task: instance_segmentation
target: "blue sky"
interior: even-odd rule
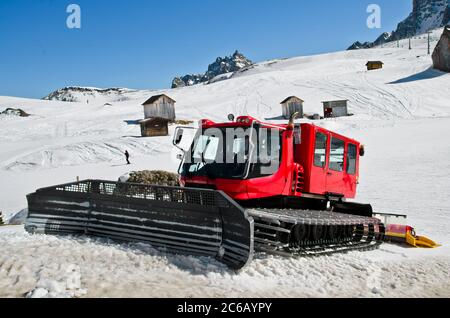
[[[218,56],[229,55],[237,49],[255,61],[343,50],[356,40],[373,40],[384,31],[391,31],[412,9],[412,0],[348,0],[342,1],[328,0],[87,0],[0,0],[0,95],[40,98],[58,88],[71,85],[105,87],[126,87],[142,89],[164,88],[169,87],[173,76],[204,72],[209,64]],[[382,29],[368,29],[366,25],[366,7],[373,2],[382,7]],[[82,28],[78,30],[68,29],[66,25],[66,7],[72,3],[80,4]]]

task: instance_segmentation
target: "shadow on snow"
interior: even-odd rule
[[[442,72],[432,68],[430,68],[424,71],[404,78],[388,83],[389,84],[397,84],[413,82],[418,81],[431,79],[436,78],[442,76],[446,74],[445,72]]]

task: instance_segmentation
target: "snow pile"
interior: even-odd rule
[[[81,288],[81,278],[80,269],[78,266],[70,265],[64,270],[59,272],[52,269],[51,273],[51,277],[62,276],[59,281],[53,279],[49,279],[41,278],[37,283],[35,288],[26,295],[27,298],[78,298],[83,296],[87,294],[86,290]]]
[[[20,225],[24,224],[28,215],[28,209],[23,209],[17,213],[8,220],[8,224],[11,225]]]
[[[106,103],[107,102],[117,102],[124,101],[129,99],[126,95],[135,91],[124,88],[111,88],[105,89],[90,87],[66,87],[51,93],[47,96],[42,99],[46,100],[53,101],[76,102],[89,104],[92,99],[97,101],[102,100]]]
[[[125,174],[121,176],[120,176],[118,181],[122,183],[126,183],[130,178],[130,173],[127,173]]]
[[[272,297],[449,297],[448,278],[449,259],[440,257],[438,251],[408,250],[394,246],[387,246],[378,251],[366,252],[354,252],[346,254],[313,258],[289,259],[258,254],[253,262],[244,270],[238,273],[231,271],[214,259],[164,254],[144,244],[116,244],[108,241],[83,237],[77,238],[41,236],[31,236],[18,229],[0,229],[0,242],[4,248],[0,258],[0,297],[143,297],[177,297],[181,298],[204,297],[228,297],[232,298],[249,297],[261,298]]]
[[[7,109],[1,112],[0,111],[0,116],[10,116],[25,117],[29,117],[30,115],[23,111],[24,110],[18,109],[7,108]]]

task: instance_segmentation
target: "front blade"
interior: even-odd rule
[[[87,180],[38,190],[32,194],[28,195],[29,213],[25,229],[31,233],[52,234],[92,235],[121,241],[148,243],[157,248],[171,253],[214,257],[233,269],[241,269],[249,263],[253,256],[253,219],[238,205],[223,192],[209,190],[122,183],[94,180]]]

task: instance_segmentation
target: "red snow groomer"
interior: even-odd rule
[[[29,210],[26,228],[31,233],[64,234],[87,234],[119,240],[145,242],[169,252],[214,257],[235,269],[240,269],[250,262],[255,251],[291,256],[321,255],[352,250],[362,250],[377,247],[385,240],[386,228],[380,218],[375,218],[371,205],[346,201],[355,197],[359,178],[359,162],[365,148],[357,141],[311,124],[294,124],[295,113],[289,123],[277,125],[262,122],[249,116],[243,116],[225,123],[202,120],[193,140],[184,148],[187,127],[177,127],[173,142],[183,153],[179,170],[181,187],[171,187],[89,180],[42,189],[28,196]]]

